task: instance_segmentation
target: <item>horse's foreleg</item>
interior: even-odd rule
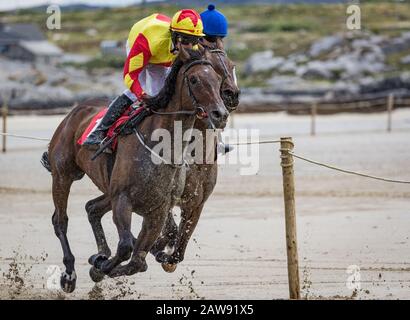
[[[164,251],[164,250],[167,245],[171,247],[175,246],[175,241],[178,231],[178,227],[173,217],[172,209],[168,212],[167,218],[165,224],[161,233],[161,235],[155,242],[151,250],[149,251],[156,257],[159,253]]]
[[[190,238],[192,235],[196,227],[200,217],[204,205],[204,201],[198,205],[193,207],[184,205],[185,206],[181,206],[181,220],[178,229],[178,233],[176,239],[174,251],[171,255],[163,254],[159,255],[158,254],[156,258],[158,262],[162,262],[162,265],[165,271],[169,272],[173,272],[176,268],[176,264],[184,260],[185,251]]]
[[[55,209],[54,213],[52,217],[52,221],[56,235],[59,239],[62,247],[64,257],[63,258],[63,262],[66,268],[65,272],[62,273],[60,281],[60,285],[65,292],[70,293],[74,291],[76,283],[76,276],[74,267],[75,259],[71,251],[67,237],[68,218],[66,210],[67,208],[67,202],[71,186],[73,182],[72,178],[62,176],[58,174],[53,174],[52,192]]]
[[[113,269],[109,275],[111,277],[115,277],[123,275],[130,275],[134,274],[138,272],[143,272],[147,270],[147,265],[145,259],[147,254],[151,249],[157,239],[160,235],[167,217],[166,210],[158,209],[148,215],[144,217],[141,230],[137,238],[134,246],[133,255],[130,262],[124,266],[118,266],[114,269]]]
[[[88,201],[85,207],[88,215],[88,219],[90,223],[96,240],[98,252],[96,255],[92,255],[89,259],[90,263],[98,259],[107,260],[111,255],[111,251],[107,243],[104,231],[101,222],[102,217],[111,210],[111,200],[107,195],[103,195],[99,197],[92,200]],[[89,272],[90,277],[94,282],[98,282],[102,281],[105,275],[103,272],[92,266]]]
[[[111,251],[107,243],[104,231],[101,222],[102,217],[111,210],[111,200],[107,195],[102,195],[92,200],[88,201],[85,207],[88,215],[88,219],[91,225],[96,241],[98,250],[98,254],[105,255],[108,259],[111,255]]]
[[[119,241],[116,254],[113,258],[106,260],[98,259],[92,263],[96,268],[100,270],[106,274],[110,274],[111,270],[122,262],[129,259],[131,255],[133,248],[133,240],[134,238],[131,232],[131,227],[132,205],[128,195],[123,193],[118,196],[112,199],[113,219],[115,225],[116,225],[119,236]]]

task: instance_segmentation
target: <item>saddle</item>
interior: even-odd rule
[[[112,125],[107,132],[107,135],[99,149],[94,156],[95,158],[107,148],[110,147],[113,152],[115,152],[117,145],[117,139],[119,135],[127,135],[133,133],[134,128],[149,114],[149,110],[145,109],[144,107],[140,107],[130,106]],[[99,122],[103,118],[109,108],[105,107],[93,117],[89,124],[81,136],[77,141],[77,144],[82,145],[87,138],[90,133],[97,127]]]

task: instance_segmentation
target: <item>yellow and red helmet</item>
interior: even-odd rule
[[[177,12],[173,17],[171,23],[171,30],[177,32],[200,37],[205,35],[203,32],[203,26],[201,18],[199,14],[195,10],[189,9],[184,9]]]

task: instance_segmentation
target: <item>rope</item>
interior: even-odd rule
[[[189,167],[189,166],[188,162],[184,159],[183,160],[184,163],[179,165],[180,164],[174,164],[170,163],[153,150],[149,147],[146,144],[137,129],[134,129],[134,131],[137,137],[140,142],[144,147],[146,149],[152,154],[162,161],[163,163],[171,166],[176,168]]]
[[[232,145],[245,145],[262,144],[279,143],[282,141],[278,140],[263,140],[265,141],[251,142],[245,142],[231,143],[228,144]]]
[[[13,137],[20,138],[35,140],[42,141],[48,141],[49,143],[50,139],[46,138],[42,138],[29,136],[20,135],[7,133],[0,133],[0,135]]]
[[[288,149],[279,150],[284,151],[289,154],[301,160],[314,164],[345,173],[359,176],[373,179],[388,182],[406,184],[410,184],[410,181],[398,180],[391,179],[374,176],[340,168],[313,160],[296,154]],[[231,145],[246,145],[261,144],[280,143],[282,140],[263,140],[265,141],[251,142],[245,142],[231,143]],[[50,139],[45,138],[41,138],[29,136],[20,135],[5,133],[0,133],[0,135],[8,136],[12,137],[28,139],[42,141],[50,141]],[[167,163],[163,158],[154,152],[149,148],[145,144],[142,139],[136,131],[136,135],[145,148],[146,148],[157,157],[164,162]],[[185,163],[179,166],[186,166],[186,161],[184,160]],[[286,165],[286,166],[290,166],[294,164],[293,163]],[[284,155],[280,156],[284,158]]]
[[[334,170],[349,174],[355,175],[359,176],[373,179],[382,181],[395,183],[410,184],[410,181],[399,180],[395,180],[386,178],[378,177],[361,173],[343,169],[316,161],[312,160],[296,154],[290,151],[289,150],[289,154],[290,154],[296,158],[321,166]]]

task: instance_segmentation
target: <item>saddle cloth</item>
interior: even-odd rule
[[[129,119],[134,116],[140,113],[144,108],[140,107],[136,109],[132,106],[131,106],[119,117],[109,129],[107,133],[108,139],[112,137],[116,129],[123,124]],[[93,117],[91,121],[81,136],[77,141],[77,144],[82,145],[87,138],[96,128],[106,113],[109,108],[105,107]],[[111,147],[114,152],[117,145],[117,138],[115,138],[112,143]]]

